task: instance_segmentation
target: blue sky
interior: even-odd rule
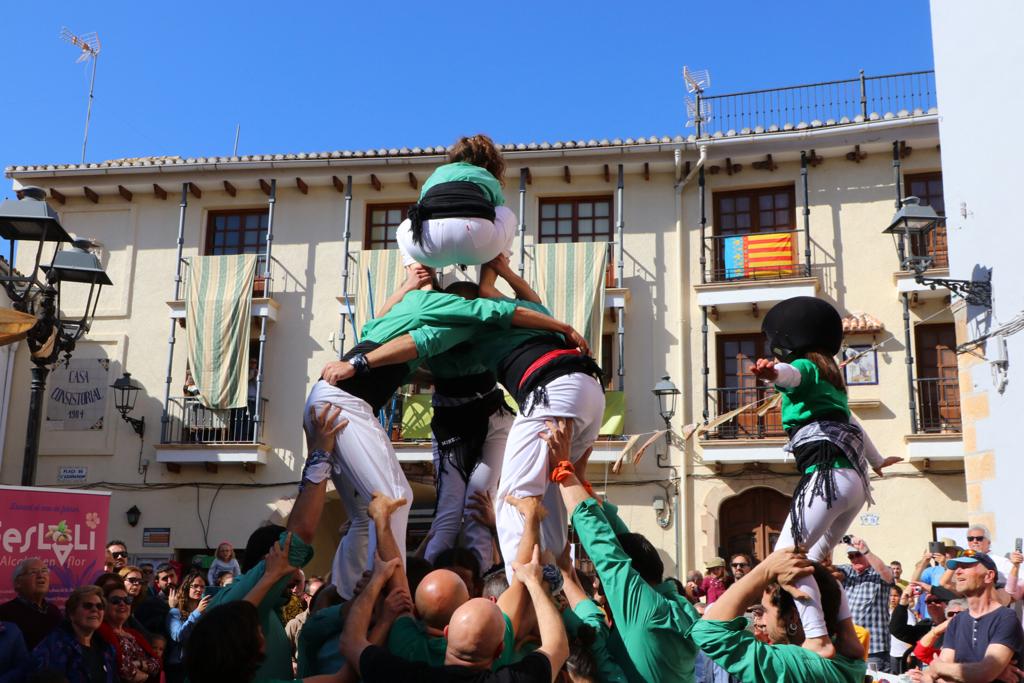
[[[448,144],[459,134],[483,131],[504,142],[670,135],[686,132],[682,65],[712,70],[713,94],[852,77],[863,67],[869,75],[932,68],[932,53],[927,0],[839,2],[539,2],[491,3],[454,1],[425,3],[269,2],[250,0],[244,3],[47,2],[34,4],[30,11],[6,11],[0,30],[5,57],[5,84],[0,91],[0,165],[79,161],[89,75],[86,64],[75,64],[76,50],[57,37],[63,25],[78,33],[98,31],[102,42],[87,160],[159,154],[190,156],[231,154],[235,125],[241,123],[240,154]],[[5,180],[0,196],[11,194]]]

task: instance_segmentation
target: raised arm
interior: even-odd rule
[[[531,560],[528,564],[515,564],[515,580],[524,584],[529,592],[536,614],[541,643],[538,650],[548,658],[551,668],[552,681],[557,680],[561,669],[569,654],[568,640],[561,616],[550,595],[543,580],[539,546],[534,545]]]
[[[480,295],[489,298],[500,298],[501,294],[494,286],[497,276],[501,277],[511,286],[517,299],[528,301],[541,304],[542,300],[535,290],[511,268],[508,257],[504,254],[499,254],[496,258],[482,266],[480,284]]]
[[[403,560],[404,551],[395,538],[390,522],[392,514],[397,510],[408,503],[404,498],[398,499],[393,499],[375,491],[367,509],[367,514],[374,523],[377,542],[377,554],[385,561],[396,559]],[[408,581],[401,563],[392,574],[388,584],[389,591],[403,588],[407,594],[409,590]]]
[[[858,537],[852,537],[851,544],[861,552],[871,565],[881,577],[884,582],[890,584],[894,582],[892,571],[890,567],[880,558],[871,551],[864,540]]]
[[[798,553],[792,547],[775,551],[730,587],[706,609],[703,618],[707,620],[727,621],[743,615],[749,606],[760,602],[764,589],[769,583],[776,582],[787,585],[792,585],[796,579],[813,574],[813,567],[804,555]]]
[[[401,564],[400,557],[384,563],[379,557],[375,559],[373,574],[368,584],[352,603],[340,641],[341,652],[349,664],[361,679],[360,659],[364,650],[371,645],[368,636],[370,622],[378,596],[393,573]]]
[[[546,515],[540,496],[523,498],[508,496],[504,503],[512,505],[524,516],[524,531],[517,550],[515,564],[528,564],[532,558],[533,548],[541,543],[540,523]],[[522,582],[513,581],[509,587],[498,599],[497,604],[510,620],[514,634],[519,635],[521,626],[529,612],[531,606],[527,588]]]
[[[382,306],[376,313],[378,317],[386,315],[394,306],[402,300],[407,293],[424,287],[432,283],[433,273],[426,267],[419,264],[416,264],[406,267],[406,278],[400,287],[392,293]]]

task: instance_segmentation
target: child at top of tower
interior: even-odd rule
[[[424,183],[419,201],[410,208],[408,216],[398,228],[396,238],[407,267],[415,263],[435,269],[455,264],[474,265],[486,263],[502,253],[510,256],[517,223],[514,213],[505,206],[502,190],[505,162],[500,152],[488,135],[477,135],[459,138],[448,153],[448,163],[438,167]]]
[[[772,383],[781,395],[782,424],[790,440],[785,448],[794,458],[801,477],[793,494],[791,510],[775,548],[799,546],[807,551],[809,559],[819,562],[829,557],[866,501],[871,504],[868,465],[881,477],[883,468],[902,460],[896,457],[883,458],[852,415],[842,372],[833,357],[839,353],[843,339],[842,321],[838,312],[827,302],[811,297],[795,297],[778,303],[765,316],[762,327],[774,359],[759,359],[749,369],[759,379]],[[797,587],[809,596],[796,600],[806,637],[804,647],[829,658],[835,654],[835,647],[829,639],[816,583],[808,577],[797,582]],[[851,616],[843,593],[839,621]]]

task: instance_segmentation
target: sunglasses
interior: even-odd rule
[[[847,557],[850,559],[857,559],[863,557],[863,553],[859,552],[855,552],[851,553],[848,553]]]
[[[732,563],[731,566],[733,568],[746,568],[750,566],[749,563]]]
[[[120,597],[122,596],[111,596],[107,598],[109,603],[116,606],[122,605],[131,605],[133,602],[133,598],[130,596]]]
[[[980,542],[985,540],[985,536],[967,536],[967,541],[972,542]]]
[[[126,581],[131,584],[134,585],[141,584],[143,579],[139,578],[127,578]]]
[[[125,551],[114,551],[116,552],[111,552],[111,556],[114,558],[126,558],[129,554]]]
[[[945,613],[946,618],[951,618],[957,614],[962,610],[955,610],[953,611],[949,611]]]
[[[79,604],[82,609],[96,611],[101,611],[105,608],[102,602],[83,602]]]
[[[932,605],[944,605],[945,603],[946,602],[938,599],[927,599],[925,604]]]

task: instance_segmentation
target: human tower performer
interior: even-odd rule
[[[793,455],[801,477],[793,494],[791,511],[776,543],[777,549],[795,546],[805,549],[810,560],[820,563],[830,557],[834,547],[843,540],[851,523],[866,501],[873,504],[868,477],[869,467],[882,477],[882,469],[902,459],[882,457],[851,412],[842,371],[834,359],[841,349],[843,335],[841,315],[827,302],[812,297],[794,297],[776,304],[763,319],[762,329],[774,359],[759,359],[749,369],[759,379],[772,383],[781,395],[782,424],[790,440],[784,449]],[[806,639],[803,646],[831,659],[836,649],[828,634],[819,591],[813,577],[806,576],[795,584],[806,595],[796,600]],[[842,592],[839,621],[850,618],[849,608]]]

